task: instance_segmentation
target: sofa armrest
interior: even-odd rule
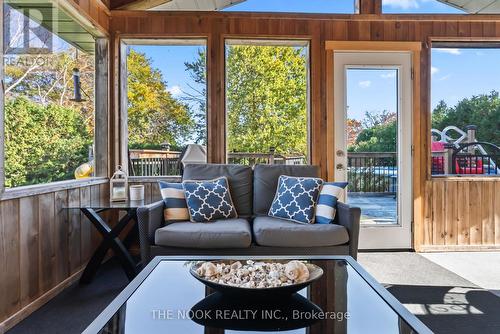
[[[164,201],[159,201],[148,205],[137,208],[137,213],[140,247],[142,263],[143,267],[151,260],[150,249],[151,245],[154,245],[155,231],[163,225],[164,217],[163,213],[164,209]]]
[[[361,211],[359,207],[352,207],[342,202],[338,202],[337,205],[336,223],[337,223],[343,226],[347,229],[349,236],[349,252],[351,256],[355,259],[357,259],[358,246],[360,225],[360,219]]]

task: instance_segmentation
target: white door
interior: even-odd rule
[[[411,248],[412,192],[411,186],[412,174],[411,168],[412,130],[411,124],[412,114],[412,79],[411,72],[412,56],[411,52],[371,52],[334,52],[334,113],[335,135],[334,139],[335,159],[335,181],[349,181],[346,202],[361,208],[360,249],[398,249]]]

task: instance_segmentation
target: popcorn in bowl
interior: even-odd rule
[[[199,265],[196,270],[196,274],[203,279],[219,284],[245,288],[273,288],[287,286],[305,282],[310,278],[310,272],[308,266],[302,261],[293,260],[286,263],[272,262],[262,262],[249,260],[244,263],[238,261],[229,264],[218,262],[204,262]]]

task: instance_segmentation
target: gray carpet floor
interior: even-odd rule
[[[458,334],[475,333],[500,333],[500,298],[486,290],[485,290],[416,253],[361,253],[358,260],[368,272],[380,282],[403,304],[432,330],[437,333],[445,334],[450,333]]]
[[[436,333],[452,333],[456,334],[469,333],[500,333],[500,298],[415,253],[361,253],[358,261],[400,301]],[[107,305],[127,285],[127,279],[116,263],[111,261],[106,264],[92,283],[88,285],[74,284],[12,329],[7,333],[34,333],[39,334],[52,333],[80,333]]]
[[[66,289],[61,293],[6,333],[13,334],[64,334],[81,333],[122,290],[128,284],[128,280],[126,276],[119,266],[114,260],[109,260],[100,270],[91,284],[83,285],[76,283]]]

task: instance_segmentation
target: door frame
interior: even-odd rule
[[[411,232],[412,212],[412,168],[411,164],[412,130],[411,124],[412,120],[412,88],[411,67],[412,53],[406,52],[393,51],[389,52],[371,51],[366,52],[338,51],[334,53],[334,63],[336,67],[334,71],[334,79],[336,83],[334,92],[335,100],[335,144],[336,165],[334,178],[338,181],[348,181],[348,150],[345,131],[348,117],[347,108],[348,82],[348,70],[353,69],[361,70],[366,69],[389,69],[397,71],[396,83],[397,119],[397,130],[396,134],[397,150],[397,188],[396,195],[397,221],[389,223],[362,224],[360,230],[359,247],[363,249],[410,249],[412,240]],[[338,155],[339,150],[345,154]],[[343,168],[338,168],[339,163]]]
[[[420,67],[422,43],[420,42],[354,41],[325,41],[326,57],[326,93],[327,133],[327,177],[330,182],[334,180],[336,160],[335,153],[335,125],[334,74],[334,54],[336,51],[351,52],[411,52],[412,56],[411,64],[412,80],[412,158],[411,164],[413,170],[411,186],[413,203],[412,204],[413,210],[411,226],[411,247],[421,244],[422,236],[420,232],[424,217],[424,202],[425,178],[422,173],[426,171],[425,146],[420,144],[427,139],[426,133],[422,132],[422,128],[426,128],[425,123],[425,118],[421,116],[420,75]]]

